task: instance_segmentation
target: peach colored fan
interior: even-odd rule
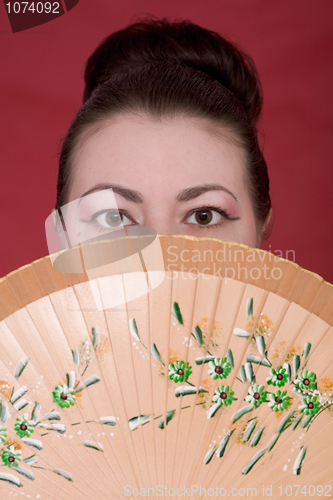
[[[96,268],[95,275],[62,273],[54,269],[55,256],[65,269],[70,259],[77,259],[79,250],[42,259],[20,269],[0,281],[0,498],[11,498],[19,494],[28,498],[51,499],[81,499],[155,497],[210,498],[252,496],[277,498],[333,495],[333,287],[319,277],[269,253],[240,245],[211,239],[176,236],[159,236],[164,262],[164,279],[159,285],[133,300],[127,300],[136,281],[116,262],[107,276]],[[115,240],[90,244],[88,251],[102,259],[114,251]],[[100,302],[105,305],[116,295],[118,306],[97,308],[90,281],[94,279]]]

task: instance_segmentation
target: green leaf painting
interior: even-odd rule
[[[164,366],[165,366],[164,362],[162,360],[159,352],[157,348],[155,343],[151,343],[151,354],[155,360],[162,364]]]
[[[83,440],[83,445],[89,448],[99,451],[104,452],[104,448],[103,444],[102,444],[98,442],[89,440],[85,440],[84,442]]]
[[[17,401],[28,391],[28,389],[27,387],[23,385],[21,388],[14,392],[10,399],[10,403],[14,404]]]
[[[197,394],[208,393],[208,391],[202,387],[199,387],[199,390],[197,387],[193,386],[189,386],[181,385],[175,389],[175,396],[177,397],[191,395]]]
[[[28,401],[26,399],[22,398],[14,404],[13,405],[14,409],[19,412],[20,411],[25,408],[28,404]]]
[[[244,431],[242,438],[243,441],[246,442],[249,440],[257,424],[257,422],[256,417],[249,421]]]
[[[301,470],[305,457],[307,449],[307,447],[306,446],[302,446],[298,455],[294,463],[293,468],[293,474],[298,475],[300,474]]]
[[[232,417],[232,423],[234,423],[236,422],[246,414],[250,412],[254,409],[254,406],[252,404],[241,408],[234,413]]]
[[[95,350],[99,347],[100,341],[100,333],[98,329],[99,328],[92,327],[92,339],[93,347]]]
[[[0,419],[2,423],[6,423],[7,419],[10,417],[10,413],[8,409],[8,406],[6,401],[0,401]]]
[[[180,325],[184,325],[184,321],[182,316],[178,302],[174,302],[172,308],[172,312],[174,316]]]
[[[5,481],[18,487],[22,487],[23,485],[15,475],[3,472],[0,472],[0,480]]]
[[[49,420],[61,420],[61,417],[59,413],[60,412],[54,411],[50,412],[49,412],[45,414],[45,417]]]
[[[209,419],[215,416],[216,412],[221,408],[221,405],[217,403],[214,403],[207,412],[207,419]]]
[[[141,341],[138,333],[138,329],[137,327],[136,320],[133,318],[129,320],[129,330],[131,334],[134,339],[140,342]]]
[[[252,383],[253,381],[254,383],[255,379],[252,364],[252,363],[248,361],[245,363],[244,370],[245,368],[246,380],[247,380]]]
[[[262,335],[258,335],[255,340],[256,340],[257,348],[260,354],[263,356],[265,355],[265,341],[263,336]]]
[[[227,362],[228,362],[232,370],[233,367],[234,369],[234,361],[233,354],[231,350],[232,349],[228,349],[226,355]]]
[[[202,331],[198,325],[197,325],[194,330],[194,335],[196,340],[200,347],[201,346],[202,346],[204,342],[203,338]]]
[[[100,382],[100,378],[96,375],[95,374],[89,377],[90,378],[85,379],[83,383],[84,383],[85,387],[88,387],[99,382]]]
[[[214,446],[207,452],[204,458],[204,464],[209,464],[212,459],[217,448],[217,446]]]
[[[73,350],[72,351],[72,355],[74,364],[77,366],[81,365],[80,364],[80,357],[79,350],[77,349]]]
[[[53,473],[54,472],[59,475],[72,482],[73,480],[71,475],[67,472],[61,469],[53,469]]]
[[[295,355],[293,359],[293,371],[295,375],[296,375],[300,367],[300,357],[299,355]]]
[[[176,410],[172,410],[168,412],[167,411],[166,417],[161,419],[159,422],[158,426],[160,429],[164,429],[166,424],[167,426],[168,424],[172,419],[175,415],[176,414]]]
[[[247,379],[246,371],[245,370],[245,366],[243,365],[241,365],[239,369],[239,374],[240,378],[243,383],[246,383]],[[251,381],[253,377],[253,371],[252,369],[252,372]]]
[[[307,342],[306,342],[304,346],[303,352],[302,354],[302,358],[303,356],[305,360],[308,356],[310,352],[311,347],[311,343]]]
[[[20,466],[16,466],[18,467],[15,467],[15,471],[24,476],[28,479],[32,480],[32,482],[35,478],[33,472],[25,467]]]
[[[134,430],[140,425],[144,425],[148,423],[151,419],[151,416],[149,415],[140,415],[130,419],[128,422],[130,430]]]
[[[293,408],[288,414],[284,416],[284,417],[280,422],[275,431],[277,433],[282,433],[289,425],[295,412],[295,411]]]
[[[23,437],[22,436],[22,441],[23,441],[28,445],[40,451],[41,450],[43,449],[43,443],[38,439],[34,439]]]
[[[174,301],[168,318],[174,317],[169,344],[156,341],[145,346],[141,339],[147,332],[139,330],[142,320],[126,316],[124,338],[131,339],[130,364],[134,357],[138,375],[142,367],[149,366],[149,377],[127,381],[132,400],[122,409],[117,390],[111,392],[118,379],[111,380],[113,371],[109,371],[107,377],[102,376],[106,359],[105,352],[113,338],[106,342],[97,325],[83,332],[79,344],[69,345],[64,371],[55,377],[52,369],[44,379],[31,387],[33,368],[24,356],[9,369],[11,382],[3,381],[0,402],[0,447],[1,465],[0,480],[20,488],[31,482],[37,487],[41,469],[43,477],[51,474],[54,484],[57,478],[69,492],[75,478],[69,462],[68,471],[62,469],[56,453],[48,456],[50,448],[57,442],[65,446],[81,446],[75,453],[87,453],[104,468],[103,453],[111,436],[117,435],[112,442],[123,443],[123,433],[134,432],[130,439],[141,439],[150,428],[151,436],[158,436],[161,442],[170,443],[187,425],[184,412],[193,417],[200,416],[204,419],[202,434],[211,440],[203,448],[194,441],[192,449],[196,451],[198,460],[212,469],[209,476],[214,477],[216,470],[213,462],[225,457],[215,465],[222,467],[230,452],[240,465],[239,474],[248,475],[254,468],[273,464],[282,447],[296,430],[311,438],[292,455],[294,475],[307,475],[303,465],[308,453],[310,457],[313,435],[307,433],[321,413],[333,407],[333,394],[329,394],[330,386],[323,388],[323,380],[311,365],[312,353],[310,341],[292,345],[282,358],[270,336],[274,332],[273,323],[267,315],[260,311],[254,316],[254,297],[244,297],[242,309],[237,316],[240,322],[231,328],[211,317],[196,317],[195,322],[183,319],[190,316],[181,301]],[[158,398],[142,398],[140,391],[145,391],[145,383],[149,388],[161,390]],[[49,387],[41,405],[38,388],[45,391],[45,387]],[[214,324],[208,343],[207,324]],[[138,408],[134,390],[140,393]],[[113,401],[108,400],[106,386]],[[74,439],[63,441],[68,435]],[[100,324],[101,332],[106,326]]]
[[[279,433],[275,433],[271,438],[269,442],[266,447],[267,452],[268,451],[271,451],[275,445],[281,434]]]
[[[231,432],[229,429],[219,445],[216,450],[216,454],[217,458],[219,458],[223,457],[225,450],[230,439],[230,438],[235,430],[236,429],[232,429]]]
[[[115,417],[111,416],[106,416],[108,417],[100,417],[99,420],[102,424],[107,425],[115,426],[117,422]]]
[[[251,297],[247,299],[246,304],[246,314],[248,319],[251,319],[253,316],[253,298]]]
[[[10,386],[7,381],[1,383],[6,392],[0,391],[7,399],[0,399],[0,454],[2,466],[11,472],[0,471],[0,480],[17,487],[25,487],[26,480],[36,481],[35,469],[53,472],[73,483],[73,478],[71,473],[56,467],[47,468],[41,465],[37,465],[39,455],[26,453],[29,448],[45,453],[46,463],[49,446],[44,446],[48,436],[57,433],[59,438],[66,433],[66,427],[61,421],[63,414],[76,404],[76,395],[79,391],[83,401],[85,389],[89,387],[89,391],[94,391],[94,385],[101,381],[97,374],[90,374],[83,380],[83,376],[92,361],[90,357],[92,342],[96,350],[100,342],[100,337],[97,328],[92,328],[92,340],[83,340],[79,347],[71,349],[73,363],[79,370],[81,354],[84,345],[85,354],[89,353],[83,362],[85,365],[82,373],[69,370],[62,379],[55,381],[54,389],[50,394],[50,408],[43,408],[39,400],[31,399],[31,395],[38,392],[35,385],[31,391],[29,404],[29,386],[24,371],[28,364],[28,358],[22,358],[13,370],[14,379],[24,378],[26,385]],[[115,416],[104,416],[93,421],[95,425],[107,425],[114,426],[118,423]],[[82,443],[85,447],[104,452],[104,444],[96,441],[83,439]],[[29,412],[24,413],[20,411],[29,408],[32,403]],[[23,476],[22,483],[17,475]],[[79,421],[70,425],[79,425]],[[143,425],[143,420],[138,420]]]
[[[203,363],[208,363],[214,360],[215,358],[215,356],[207,355],[208,356],[199,357],[195,359],[195,363],[198,365],[205,364]]]
[[[263,449],[259,451],[258,451],[246,465],[243,469],[241,473],[245,475],[248,474],[253,467],[260,459],[265,454],[266,450],[267,449]]]
[[[23,371],[26,367],[29,361],[29,359],[27,358],[22,358],[17,364],[15,369],[14,372],[14,376],[17,380],[20,377]]]
[[[264,431],[265,427],[263,424],[255,433],[253,437],[250,442],[251,447],[254,447],[258,445]]]
[[[253,363],[260,364],[265,366],[270,367],[272,366],[270,361],[265,357],[261,358],[261,357],[254,355],[250,354],[248,355],[247,356],[247,361]]]
[[[243,329],[238,328],[234,328],[233,332],[236,336],[244,338],[248,338],[250,335],[251,334],[247,331]]]

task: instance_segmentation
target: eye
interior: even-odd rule
[[[115,228],[120,226],[131,225],[135,222],[129,218],[123,213],[119,211],[115,210],[108,210],[110,211],[103,212],[94,217],[94,220],[102,226],[106,228]]]
[[[197,210],[190,215],[184,222],[191,224],[195,224],[203,226],[213,225],[220,222],[224,215],[216,210],[208,209],[209,208],[206,209],[201,209]]]

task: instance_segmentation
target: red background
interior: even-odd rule
[[[52,22],[18,33],[12,34],[4,5],[0,7],[1,77],[1,112],[0,249],[0,276],[47,254],[44,222],[54,206],[56,197],[57,157],[60,141],[81,104],[84,65],[88,56],[104,37],[134,21],[136,16],[148,14],[187,19],[225,35],[245,48],[253,57],[261,77],[264,91],[264,111],[260,126],[264,133],[264,152],[269,168],[274,216],[273,234],[262,246],[273,251],[294,250],[297,263],[333,282],[333,205],[332,201],[333,179],[332,157],[333,65],[332,59],[333,37],[333,0],[167,0],[81,0],[75,8]]]

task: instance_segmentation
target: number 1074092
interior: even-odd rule
[[[307,486],[297,485],[287,485],[285,486],[280,486],[278,487],[281,497],[302,496],[317,497],[321,496],[326,497],[332,497],[331,485],[315,485],[317,486],[311,485]]]
[[[15,1],[17,2],[8,2],[6,5],[8,14],[14,13],[17,14],[40,13],[45,13],[60,14],[59,7],[60,6],[59,2],[21,2]]]

